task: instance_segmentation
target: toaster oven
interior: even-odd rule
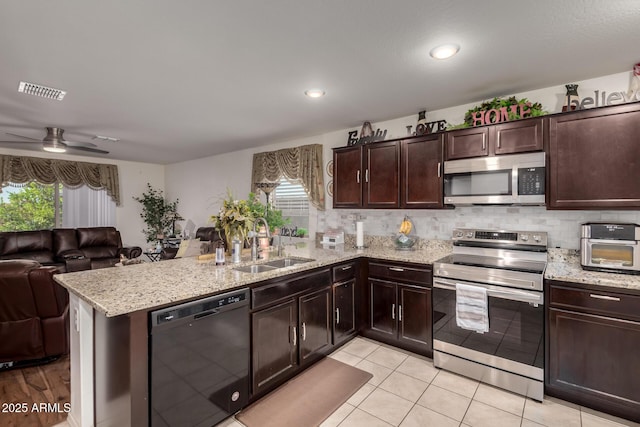
[[[590,222],[581,225],[581,264],[584,269],[591,270],[636,274],[640,274],[640,225],[630,223],[600,223]]]

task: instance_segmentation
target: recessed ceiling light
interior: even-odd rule
[[[459,50],[460,46],[456,44],[446,44],[433,48],[430,52],[430,56],[436,59],[446,59],[451,57],[455,55]]]
[[[20,81],[18,89],[19,92],[37,96],[60,101],[63,99],[67,92],[62,90],[48,87],[32,83],[24,82]]]
[[[325,95],[325,91],[318,89],[312,89],[304,91],[305,95],[311,98],[317,98],[321,97]]]

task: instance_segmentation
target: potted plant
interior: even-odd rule
[[[145,236],[147,242],[160,241],[170,233],[172,224],[175,220],[179,216],[177,212],[178,199],[172,202],[168,202],[164,197],[162,191],[155,189],[147,182],[147,192],[143,193],[141,197],[134,197],[132,198],[142,204],[142,211],[140,215],[148,227],[142,231]]]
[[[247,240],[248,233],[252,230],[255,217],[250,203],[246,200],[240,200],[234,199],[229,189],[227,192],[227,198],[223,200],[222,205],[217,215],[210,216],[210,219],[216,229],[224,231],[227,247],[227,251],[231,252],[232,242],[235,236],[243,242]]]

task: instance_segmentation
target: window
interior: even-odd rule
[[[61,184],[40,184],[33,181],[25,185],[15,186],[10,185],[3,188],[0,194],[0,231],[18,231],[52,229],[58,227],[83,227],[115,225],[115,204],[107,194],[105,190],[93,190],[85,186],[75,189],[66,188]]]
[[[301,184],[291,182],[285,178],[281,178],[279,186],[274,190],[273,204],[274,208],[281,210],[284,217],[290,219],[290,225],[300,228],[304,228],[308,230],[309,226],[309,197]]]

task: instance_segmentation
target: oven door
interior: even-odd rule
[[[544,312],[542,292],[520,290],[506,287],[435,277],[433,284],[433,328],[434,350],[439,351],[484,365],[537,380],[543,380],[544,351]],[[479,333],[458,327],[456,320],[456,283],[481,287],[487,289],[489,328],[487,333]]]

